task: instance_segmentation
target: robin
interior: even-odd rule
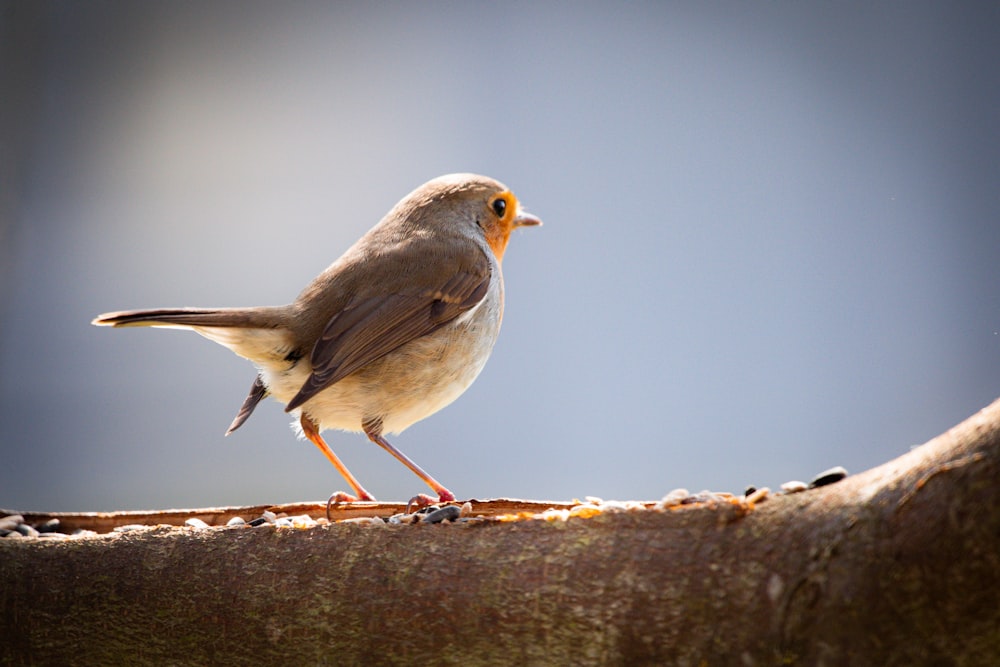
[[[113,327],[145,326],[190,329],[253,362],[259,372],[227,435],[241,426],[265,396],[274,396],[295,419],[302,434],[318,447],[352,487],[354,495],[338,492],[330,500],[374,500],[319,434],[329,428],[363,433],[409,468],[435,492],[442,503],[456,497],[383,436],[397,433],[449,405],[470,386],[483,368],[497,339],[503,313],[504,293],[501,262],[513,229],[542,224],[538,218],[523,211],[516,197],[502,183],[476,174],[451,174],[431,180],[407,195],[378,223],[304,289],[293,303],[281,306],[242,308],[186,308],[122,311],[99,315],[92,324]],[[422,493],[413,500],[425,505],[435,500]]]

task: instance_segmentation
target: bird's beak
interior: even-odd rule
[[[539,218],[531,214],[524,212],[519,212],[513,221],[513,228],[533,226],[541,226],[542,222]]]

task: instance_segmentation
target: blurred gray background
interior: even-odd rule
[[[236,435],[222,437],[255,375],[249,363],[190,332],[104,329],[88,325],[98,312],[135,307],[263,305],[287,302],[412,188],[444,172],[475,171],[503,180],[546,225],[516,234],[506,255],[507,309],[501,338],[482,376],[456,403],[393,440],[460,497],[652,499],[676,487],[739,492],[748,484],[776,486],[838,464],[858,473],[931,438],[1000,396],[1000,12],[996,3],[396,3],[6,2],[0,5],[0,452],[0,507],[37,510],[112,510],[320,500],[346,485],[310,443],[296,440],[279,405],[269,400]],[[360,435],[327,432],[327,439],[370,490],[385,501],[426,490],[418,479]]]

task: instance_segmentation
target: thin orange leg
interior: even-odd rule
[[[438,494],[438,502],[449,502],[455,500],[455,495],[438,482],[404,454],[388,442],[381,434],[381,422],[377,421],[364,424],[363,428],[369,439],[387,451],[412,471]],[[408,505],[416,504],[421,505],[433,504],[434,500],[424,494],[420,494],[412,499]]]
[[[352,488],[358,500],[375,501],[374,497],[362,487],[360,483],[351,473],[322,438],[319,433],[317,425],[303,413],[300,418],[300,423],[304,434],[312,443],[316,445],[325,456],[331,462]]]

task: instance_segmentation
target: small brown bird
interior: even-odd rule
[[[485,365],[499,333],[505,296],[500,264],[513,229],[542,224],[538,218],[523,211],[516,197],[500,182],[475,174],[452,174],[429,181],[402,199],[386,216],[303,290],[291,305],[247,308],[188,308],[123,311],[100,315],[92,324],[104,326],[146,326],[191,329],[256,364],[258,376],[226,435],[240,427],[263,398],[271,394],[296,418],[303,434],[321,450],[352,487],[354,495],[335,494],[338,500],[374,500],[325,442],[319,432],[331,428],[363,433],[413,471],[437,493],[439,502],[454,500],[454,495],[385,439],[384,434],[395,434],[450,404],[469,387]],[[434,499],[422,494],[415,499],[426,504]]]

